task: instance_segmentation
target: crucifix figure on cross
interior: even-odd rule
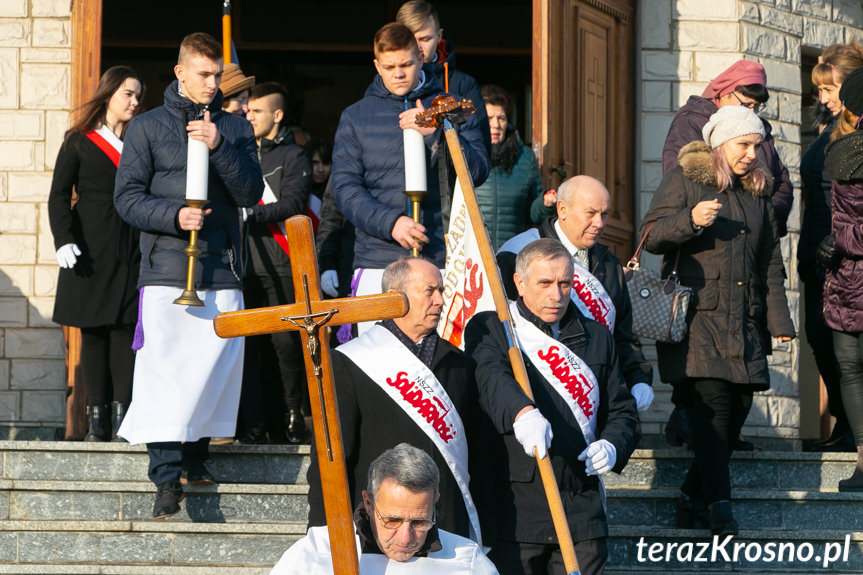
[[[334,574],[339,575],[359,575],[359,569],[352,514],[332,373],[329,346],[325,337],[321,337],[320,330],[326,326],[395,318],[405,315],[408,310],[408,299],[400,292],[341,299],[321,300],[311,220],[305,216],[294,216],[285,222],[286,232],[291,251],[291,263],[295,292],[305,299],[294,304],[219,314],[213,321],[216,334],[223,338],[257,335],[289,330],[299,330],[305,348],[306,366],[320,474],[324,497],[326,518],[331,544]]]

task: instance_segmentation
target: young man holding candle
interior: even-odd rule
[[[382,269],[413,248],[421,248],[421,254],[439,267],[443,267],[445,256],[441,210],[441,188],[438,175],[438,161],[446,161],[438,156],[438,128],[418,128],[415,115],[430,106],[432,99],[442,92],[431,69],[423,66],[422,55],[413,33],[402,24],[390,23],[379,29],[374,38],[375,67],[378,72],[363,99],[344,110],[335,138],[332,175],[334,196],[339,209],[356,228],[354,268]],[[408,216],[410,203],[406,194],[406,167],[403,130],[416,129],[424,139],[425,171],[428,193],[421,202],[421,222],[415,222]],[[475,116],[469,116],[457,129],[474,185],[480,185],[488,175],[489,160]],[[408,167],[419,165],[420,158],[410,158]],[[444,189],[443,193],[450,194],[452,190]]]
[[[129,126],[117,174],[114,201],[118,213],[125,221],[141,230],[140,317],[134,346],[138,349],[131,405],[119,433],[132,444],[146,443],[150,459],[148,475],[158,489],[152,516],[159,519],[177,513],[184,494],[181,483],[215,483],[204,465],[210,436],[234,436],[242,371],[243,339],[219,339],[212,329],[212,319],[217,313],[242,309],[239,220],[236,208],[254,206],[262,197],[263,183],[252,127],[243,118],[221,111],[223,97],[219,88],[222,72],[222,46],[206,33],[196,33],[183,38],[175,73],[177,79],[164,91],[164,105],[137,117]],[[195,262],[195,285],[202,307],[173,304],[185,287],[189,260],[185,251],[192,230],[197,230],[200,253]],[[204,142],[209,151],[208,171],[187,176],[188,141]],[[186,206],[186,198],[207,200],[205,208]]]

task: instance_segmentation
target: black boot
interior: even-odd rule
[[[708,518],[710,528],[713,534],[718,536],[737,535],[739,530],[738,525],[732,514],[730,501],[726,500],[719,500],[708,505]]]
[[[158,519],[167,518],[177,513],[180,509],[179,503],[184,499],[184,494],[181,483],[177,481],[169,481],[158,485],[153,512],[153,518]]]
[[[111,405],[111,422],[112,432],[111,441],[116,442],[125,442],[126,440],[121,437],[118,437],[117,433],[122,423],[129,405],[114,401]]]
[[[676,527],[690,529],[694,528],[705,528],[708,524],[706,503],[702,500],[693,498],[682,491],[677,503],[676,516]]]
[[[857,446],[857,460],[855,468],[850,478],[838,481],[838,490],[841,492],[863,491],[863,446]]]
[[[811,447],[811,451],[826,452],[856,452],[856,447],[854,441],[853,434],[846,420],[838,418],[829,438],[823,441],[813,443]]]
[[[92,442],[102,442],[106,441],[107,435],[106,431],[109,421],[109,410],[107,405],[96,405],[92,406],[87,406],[86,410],[88,419],[88,432],[83,441]]]
[[[687,410],[681,407],[676,406],[670,416],[665,428],[665,433],[666,441],[669,445],[678,446],[685,444],[691,449],[693,438],[693,434]]]
[[[291,443],[296,444],[302,443],[305,441],[306,431],[304,418],[300,409],[301,408],[289,408],[288,412],[285,416],[285,429],[288,441]]]

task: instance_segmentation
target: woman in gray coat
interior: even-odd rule
[[[697,520],[706,520],[714,534],[735,534],[738,528],[731,512],[728,461],[733,445],[751,407],[753,392],[769,389],[769,374],[766,356],[770,353],[770,333],[785,342],[795,337],[784,290],[784,273],[774,215],[769,195],[770,178],[757,163],[756,150],[764,135],[763,124],[754,112],[740,106],[725,106],[713,114],[703,130],[704,141],[692,142],[679,151],[680,165],[665,176],[642,223],[642,231],[652,224],[645,248],[663,256],[663,277],[669,273],[679,251],[679,281],[694,290],[688,313],[689,335],[679,344],[656,343],[661,380],[686,389],[691,398],[690,420],[693,429],[695,458],[682,487],[677,517],[678,527],[693,527]]]

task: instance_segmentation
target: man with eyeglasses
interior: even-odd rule
[[[435,505],[439,498],[439,469],[427,452],[402,442],[378,456],[369,467],[367,487],[362,493],[363,500],[354,513],[357,545],[361,553],[359,565],[362,575],[409,573],[413,575],[440,574],[490,575],[498,572],[475,542],[438,528],[435,521]],[[311,527],[307,534],[286,551],[269,575],[329,574],[333,572],[328,532],[326,526]]]
[[[685,105],[679,109],[670,126],[663,150],[663,176],[678,166],[678,151],[693,140],[703,141],[702,129],[712,114],[723,106],[734,105],[747,107],[757,113],[761,112],[769,98],[764,67],[759,63],[740,59],[711,81],[701,96],[690,96]],[[756,152],[758,160],[774,178],[771,198],[779,235],[784,236],[787,232],[787,220],[793,204],[793,187],[787,169],[782,162],[776,149],[770,123],[762,118],[766,134]],[[671,397],[675,407],[665,428],[666,440],[671,445],[691,444],[692,432],[686,408],[689,402],[684,388],[677,387]],[[735,445],[735,450],[752,451],[759,448],[739,437]]]

